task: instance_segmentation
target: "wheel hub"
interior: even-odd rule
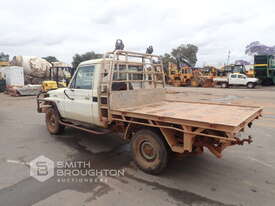
[[[150,142],[146,141],[145,141],[141,143],[140,150],[143,157],[147,160],[154,160],[156,157],[156,153],[153,146]]]

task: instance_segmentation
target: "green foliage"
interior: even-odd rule
[[[9,55],[2,52],[0,52],[0,61],[3,62],[8,62],[9,60]]]
[[[186,60],[192,67],[194,67],[197,61],[197,57],[198,47],[192,44],[182,44],[174,50],[173,48],[171,53],[173,57],[177,59],[178,63],[184,64]]]
[[[167,74],[168,72],[168,64],[169,62],[177,64],[176,63],[176,59],[174,57],[167,53],[166,53],[162,56],[161,57],[162,61],[164,70]]]
[[[190,44],[181,44],[180,46],[172,50],[171,54],[167,53],[166,53],[162,56],[161,56],[163,64],[164,70],[167,74],[168,72],[168,64],[169,62],[180,65],[183,64],[187,64],[193,67],[194,67],[197,61],[197,57],[198,47],[194,45]]]
[[[73,60],[72,64],[73,68],[77,68],[78,65],[82,62],[88,60],[102,58],[103,55],[98,53],[96,53],[93,51],[89,52],[87,52],[83,54],[76,54],[73,56]]]
[[[41,57],[46,60],[50,63],[54,62],[58,62],[59,60],[54,56],[49,56],[45,57]]]

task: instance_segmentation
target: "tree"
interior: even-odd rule
[[[45,57],[41,57],[50,63],[54,62],[58,62],[59,60],[54,56],[49,56]]]
[[[168,72],[168,64],[169,62],[177,64],[176,63],[176,59],[169,54],[167,53],[166,53],[162,56],[161,57],[162,61],[164,70],[167,74]]]
[[[161,56],[163,64],[164,70],[167,74],[168,72],[168,64],[169,62],[180,65],[186,64],[191,66],[194,67],[197,61],[197,57],[198,47],[194,45],[190,44],[185,45],[183,44],[182,44],[174,50],[173,48],[171,54],[167,53],[166,53],[162,56]]]
[[[172,53],[171,51],[172,56],[176,59],[179,64],[186,64],[186,62],[190,64],[193,68],[194,67],[197,61],[197,57],[198,47],[192,44],[181,44],[180,46],[175,49],[172,49]]]
[[[73,68],[77,68],[78,65],[82,62],[88,60],[102,58],[103,55],[98,53],[96,53],[93,51],[89,52],[87,52],[83,54],[76,54],[73,56],[73,60],[72,64]]]
[[[246,46],[245,53],[249,55],[274,55],[275,53],[275,46],[267,46],[263,44],[262,45],[259,41],[255,41]]]
[[[237,65],[248,65],[251,63],[245,60],[239,59],[241,60],[236,60],[235,63]]]

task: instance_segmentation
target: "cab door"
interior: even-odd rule
[[[248,78],[244,75],[240,74],[238,76],[239,85],[246,85],[247,79]]]
[[[236,85],[240,84],[239,83],[238,79],[237,74],[231,74],[229,78],[229,84]]]
[[[70,84],[68,89],[65,90],[65,94],[66,98],[65,108],[66,118],[79,121],[82,122],[91,123],[93,122],[92,105],[93,85],[93,81],[95,69],[95,65],[84,65],[79,67]]]

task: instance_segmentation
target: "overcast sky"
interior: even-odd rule
[[[275,1],[269,0],[226,0],[195,0],[191,1],[181,0],[155,0],[127,0],[79,0],[75,1],[65,0],[0,0],[0,50],[11,55],[40,56],[54,55],[60,60],[71,63],[74,53],[82,53],[93,50],[97,52],[113,51],[116,38],[121,38],[124,42],[126,49],[144,52],[148,45],[154,45],[155,54],[163,54],[183,43],[191,43],[199,46],[198,61],[197,66],[205,64],[221,65],[226,62],[228,50],[231,50],[231,61],[238,59],[250,59],[244,53],[245,46],[254,40],[269,45],[275,45],[275,27],[273,22],[275,18]]]

